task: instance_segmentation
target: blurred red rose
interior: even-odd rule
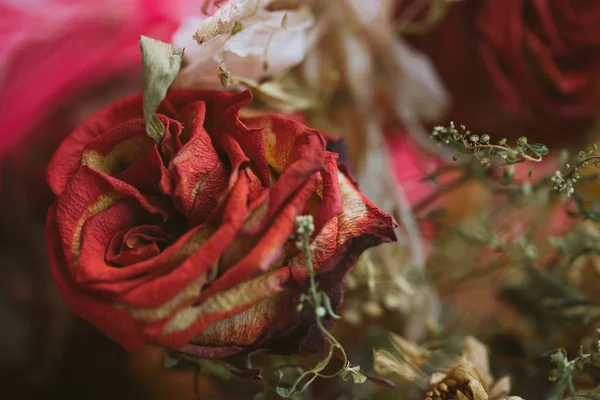
[[[593,0],[531,1],[515,0],[496,2],[488,0],[484,2],[478,18],[479,42],[480,53],[489,73],[500,102],[507,111],[525,120],[535,119],[585,120],[592,118],[598,103],[598,86],[600,75],[600,3]]]
[[[600,3],[594,0],[508,0],[504,1],[486,0],[457,1],[442,21],[430,31],[411,38],[415,45],[432,57],[437,69],[454,99],[453,106],[445,120],[452,119],[476,131],[496,132],[504,136],[515,137],[524,135],[535,140],[553,144],[572,142],[574,138],[582,138],[593,122],[598,102],[598,85],[600,78]],[[412,2],[403,2],[397,17],[402,20],[405,11]]]
[[[371,204],[356,188],[351,177],[337,168],[337,154],[327,151],[324,135],[288,118],[272,114],[240,119],[237,111],[252,99],[249,92],[235,94],[207,91],[171,91],[157,112],[167,131],[158,145],[145,134],[141,94],[113,103],[77,128],[61,145],[48,167],[47,179],[57,198],[48,214],[47,241],[53,275],[61,293],[71,308],[129,350],[148,343],[189,352],[204,357],[223,357],[259,347],[285,353],[304,350],[314,335],[314,311],[296,311],[298,295],[305,291],[308,277],[305,267],[305,257],[290,240],[297,215],[314,215],[313,260],[321,289],[329,293],[335,307],[340,303],[343,277],[364,249],[394,239],[394,220]]]

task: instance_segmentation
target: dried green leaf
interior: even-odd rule
[[[367,381],[367,377],[361,373],[360,372],[360,367],[358,366],[356,367],[349,368],[342,372],[340,376],[342,380],[347,381],[351,378],[354,383],[357,384],[361,384]]]
[[[161,140],[165,132],[165,128],[155,114],[159,105],[165,97],[169,87],[179,72],[183,58],[184,49],[144,36],[140,36],[140,45],[142,53],[143,69],[143,85],[144,91],[143,106],[143,110],[147,133],[151,138],[157,142]]]

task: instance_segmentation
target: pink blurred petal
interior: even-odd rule
[[[435,170],[444,165],[442,161],[420,149],[416,143],[406,134],[400,134],[396,133],[387,136],[387,140],[392,158],[392,167],[396,178],[408,197],[409,203],[413,206],[434,191],[435,187],[431,183],[424,181],[424,178],[436,171]]]
[[[4,123],[0,140],[0,157],[9,151],[38,124],[63,102],[97,82],[118,74],[141,71],[141,59],[138,41],[141,34],[169,42],[185,16],[201,14],[202,1],[175,0],[168,2],[157,0],[52,0],[8,1],[0,2],[0,56],[4,63],[0,67],[0,118]],[[217,9],[214,4],[207,10],[211,13]]]

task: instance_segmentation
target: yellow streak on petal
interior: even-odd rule
[[[134,319],[150,322],[158,321],[166,318],[173,314],[180,306],[189,301],[199,297],[203,285],[208,281],[213,280],[218,270],[218,262],[215,262],[210,269],[194,280],[179,293],[159,307],[151,308],[134,308],[121,303],[114,303],[117,307],[128,310]],[[212,228],[207,227],[200,230],[185,243],[174,256],[175,260],[179,259],[183,259],[201,247],[210,237],[214,231]]]
[[[228,345],[248,345],[252,343],[273,325],[273,321],[277,315],[278,305],[282,300],[280,295],[267,299],[232,317],[213,323],[192,340],[192,343],[200,345],[225,346]]]
[[[318,185],[316,189],[316,193],[319,198],[322,199],[323,199],[323,192],[324,188],[322,180]]]
[[[245,218],[242,230],[245,231],[251,230],[258,229],[263,222],[268,213],[269,209],[269,196],[267,195],[263,201],[257,206],[249,212]]]
[[[208,225],[205,225],[189,238],[176,252],[173,259],[182,261],[189,256],[201,247],[212,235],[215,231],[215,229]]]
[[[343,211],[338,218],[339,233],[338,238],[338,244],[343,245],[347,240],[360,231],[361,220],[367,216],[368,212],[367,207],[360,194],[349,181],[344,174],[338,171],[339,184],[343,206]]]
[[[208,180],[208,179],[212,177],[215,173],[220,172],[221,166],[220,164],[217,164],[198,180],[192,191],[191,197],[194,199],[196,198],[198,194],[203,188],[203,187]]]
[[[187,329],[199,319],[206,315],[215,314],[223,314],[245,306],[250,306],[266,298],[273,296],[281,290],[279,286],[280,280],[273,281],[273,273],[270,274],[266,274],[252,280],[244,282],[227,290],[218,293],[207,299],[199,306],[191,306],[180,311],[163,327],[163,334],[170,334]]]
[[[166,318],[173,314],[181,305],[199,296],[203,285],[207,282],[208,275],[214,274],[211,272],[217,269],[219,264],[215,263],[211,268],[196,279],[175,296],[158,308],[133,308],[120,304],[116,304],[117,306],[128,310],[134,319],[141,320],[148,322],[155,322]]]
[[[101,195],[95,203],[88,207],[79,219],[76,226],[71,243],[71,251],[74,258],[74,265],[78,265],[78,259],[80,254],[82,237],[81,239],[83,226],[86,220],[115,205],[119,201],[120,197],[115,193],[111,193],[113,194]]]
[[[85,150],[82,155],[81,161],[81,165],[87,165],[96,169],[106,174],[113,176],[133,164],[137,159],[143,155],[152,144],[147,141],[143,136],[137,136],[119,143],[108,153],[104,155],[94,150]]]
[[[272,121],[264,121],[265,125],[260,127],[264,129],[264,139],[267,164],[279,175],[285,170],[285,160],[289,159],[291,148],[285,149],[282,145],[277,149],[277,137],[272,128]]]

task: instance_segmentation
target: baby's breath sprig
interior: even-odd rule
[[[310,239],[314,231],[313,216],[297,216],[296,221],[296,247],[306,254],[306,264],[309,277],[309,288],[307,293],[301,295],[298,306],[298,310],[302,310],[307,305],[315,310],[317,326],[328,340],[329,347],[327,356],[314,367],[307,371],[301,370],[300,375],[289,390],[278,385],[284,373],[279,369],[280,380],[276,389],[277,393],[284,398],[290,398],[296,394],[302,393],[317,377],[329,379],[339,376],[344,380],[352,379],[354,383],[362,383],[366,382],[366,376],[360,373],[360,366],[354,366],[350,363],[343,347],[325,327],[322,320],[327,316],[337,319],[341,318],[332,309],[330,300],[326,293],[317,289],[317,285],[310,247]],[[336,372],[332,374],[323,374],[322,372],[328,365],[336,349],[340,350],[344,365]]]
[[[526,137],[522,137],[518,139],[516,146],[512,147],[507,144],[507,139],[502,139],[495,143],[492,142],[490,135],[486,134],[474,134],[463,125],[457,128],[452,121],[448,127],[440,126],[436,126],[433,130],[431,138],[440,144],[450,145],[459,151],[453,158],[456,162],[460,153],[470,155],[476,157],[485,169],[491,166],[494,158],[499,158],[503,161],[499,166],[507,165],[511,165],[526,161],[535,162],[541,162],[544,156],[548,154],[549,150],[545,145],[537,143],[533,144],[529,144]]]
[[[549,379],[556,383],[555,390],[548,400],[559,400],[563,399],[564,392],[568,391],[572,399],[576,398],[574,385],[572,380],[572,376],[575,370],[583,370],[586,363],[590,362],[600,362],[600,339],[597,343],[596,352],[586,354],[583,350],[583,346],[580,346],[577,357],[572,360],[568,360],[566,350],[560,349],[553,352],[550,356],[550,361],[558,367],[550,372]]]

